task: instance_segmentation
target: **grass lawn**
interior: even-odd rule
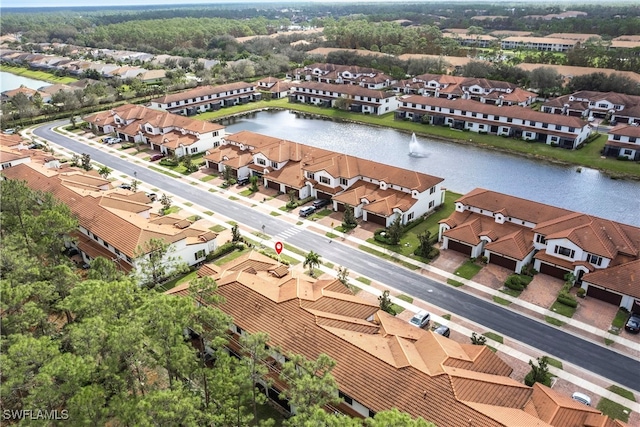
[[[214,212],[210,211],[204,211],[203,213],[206,215],[212,216],[213,214],[214,216]]]
[[[246,248],[242,250],[236,250],[227,254],[224,256],[214,261],[214,265],[220,266],[233,260],[241,256],[246,253],[251,249],[247,248]]]
[[[566,323],[549,316],[545,316],[545,321],[550,324],[561,327],[562,326]]]
[[[219,224],[214,226],[213,226],[208,229],[214,232],[219,233],[227,229],[223,226]]]
[[[493,301],[497,303],[502,305],[507,306],[511,304],[511,301],[495,296],[493,296]]]
[[[72,77],[66,76],[60,77],[48,72],[32,70],[28,68],[14,66],[10,66],[3,64],[2,67],[2,71],[8,72],[12,74],[18,75],[29,78],[45,81],[52,83],[58,84],[66,84],[75,82],[77,79]]]
[[[413,270],[417,270],[421,268],[416,265],[406,262],[397,259],[391,256],[375,250],[363,245],[359,245],[359,249],[363,251],[379,257],[387,260],[395,262],[407,268]]]
[[[471,279],[484,267],[475,263],[470,260],[468,260],[453,273],[460,277],[467,279]]]
[[[402,294],[395,297],[396,298],[406,302],[411,303],[413,302],[413,298],[407,295]],[[402,313],[405,309],[405,308],[397,304],[393,303],[392,308],[396,314],[396,315]]]
[[[464,284],[458,281],[451,279],[447,279],[447,283],[455,287],[459,287],[464,286]]]
[[[503,288],[505,289],[500,289],[500,293],[501,292],[516,298],[520,295],[522,291],[519,291],[508,288]]]
[[[361,277],[363,276],[359,277],[356,280],[367,285],[371,285],[371,280],[365,277]]]
[[[439,221],[451,215],[455,209],[454,201],[459,198],[462,194],[446,191],[445,196],[445,201],[442,207],[436,211],[419,224],[404,233],[398,245],[390,245],[379,242],[372,238],[366,240],[368,242],[374,244],[394,252],[410,257],[418,258],[413,255],[414,250],[418,247],[419,241],[418,236],[426,231],[430,232],[432,237],[437,235],[439,230]]]
[[[612,418],[620,420],[624,422],[628,422],[629,416],[631,410],[621,405],[606,398],[602,398],[597,405],[597,409],[601,411],[603,414],[607,415]]]
[[[181,209],[181,208],[177,206],[173,206],[168,209],[168,210],[164,212],[164,215],[167,215],[172,213],[176,213],[180,211]]]
[[[157,292],[164,292],[173,288],[181,284],[192,280],[197,278],[197,271],[193,271],[183,275],[175,278],[161,285],[154,288]]]
[[[565,305],[557,301],[555,301],[549,309],[555,313],[571,318],[575,312],[576,308]]]
[[[559,369],[563,369],[563,365],[561,361],[558,360],[547,356],[547,361],[549,366],[552,366]]]
[[[205,182],[207,182],[216,178],[216,176],[214,175],[208,175],[201,178],[200,177],[200,181]]]
[[[485,332],[487,333],[483,333],[482,335],[492,340],[501,344],[503,344],[503,337],[499,335],[492,332]]]
[[[607,389],[612,392],[621,396],[631,401],[635,402],[636,400],[634,394],[630,391],[615,385],[610,385]]]
[[[173,178],[180,178],[180,176],[176,174],[166,171],[163,169],[157,167],[151,166],[148,168],[157,172],[161,173]]]

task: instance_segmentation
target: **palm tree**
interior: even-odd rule
[[[98,169],[98,171],[99,175],[103,177],[105,179],[107,179],[109,175],[114,171],[107,166],[103,166]]]
[[[319,266],[320,264],[320,255],[312,251],[310,251],[306,256],[304,263],[303,262],[303,267],[305,267],[309,266],[309,273],[311,277],[314,277],[314,268]]]

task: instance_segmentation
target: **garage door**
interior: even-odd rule
[[[379,215],[373,214],[369,212],[367,212],[367,222],[375,223],[384,226],[386,226],[386,218]]]
[[[345,204],[343,203],[337,203],[337,210],[340,212],[344,212],[345,210]]]
[[[468,245],[449,239],[448,244],[448,249],[450,249],[464,254],[468,256],[471,256],[472,250],[472,246]]]
[[[540,267],[540,273],[546,274],[556,278],[563,279],[564,281],[564,277],[568,272],[568,271],[548,264],[542,263]]]
[[[507,268],[513,271],[515,271],[517,262],[516,261],[493,253],[491,253],[488,262],[497,265]]]
[[[280,184],[276,182],[271,181],[267,181],[267,187],[270,188],[274,189],[279,191],[280,189]]]
[[[622,299],[622,295],[611,292],[605,289],[600,288],[590,285],[587,290],[587,295],[600,300],[619,306]]]
[[[634,300],[631,311],[635,313],[640,313],[640,301],[638,300]]]
[[[317,194],[316,194],[318,199],[331,199],[332,196],[329,194],[318,191],[317,190]]]

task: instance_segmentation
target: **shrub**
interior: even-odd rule
[[[207,262],[225,255],[237,249],[237,248],[244,247],[244,245],[233,242],[228,242],[217,248],[214,252],[209,253],[206,258]]]
[[[510,289],[517,291],[522,291],[526,287],[528,283],[527,281],[522,279],[519,275],[515,274],[513,274],[509,276],[505,282],[505,286]]]
[[[557,298],[557,302],[558,302],[564,305],[574,308],[578,305],[577,301],[573,296],[568,293],[564,292],[560,292]]]
[[[480,260],[483,264],[487,264],[488,262],[488,257],[484,256],[483,255],[480,259]]]
[[[160,160],[159,164],[163,166],[178,166],[179,163],[177,159],[171,158],[162,158],[164,159]]]
[[[583,288],[579,288],[577,291],[577,296],[583,298],[584,298],[586,294],[586,290]]]
[[[391,244],[389,239],[387,236],[387,232],[386,228],[379,228],[381,229],[377,229],[374,233],[374,239],[378,242],[387,244]]]

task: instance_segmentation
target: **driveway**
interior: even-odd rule
[[[547,309],[552,305],[561,289],[564,282],[560,279],[554,278],[545,274],[537,274],[530,283],[520,295],[520,299]]]

